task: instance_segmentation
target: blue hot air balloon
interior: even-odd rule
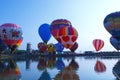
[[[47,43],[51,37],[50,29],[50,25],[46,23],[45,23],[41,25],[38,30],[39,35],[43,41],[43,42]]]
[[[64,48],[64,46],[60,43],[59,42],[55,44],[56,50],[58,53],[62,52]]]

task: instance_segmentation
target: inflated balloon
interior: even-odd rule
[[[115,37],[111,36],[110,38],[110,42],[113,47],[117,50],[120,50],[120,40],[116,39]]]
[[[78,47],[78,43],[76,41],[70,49],[73,53]]]
[[[59,33],[57,37],[58,42],[59,42],[64,45],[65,48],[69,48],[70,49],[74,44],[77,39],[78,35],[78,34],[75,28],[73,27],[66,27],[66,26],[62,28],[59,30]]]
[[[56,50],[58,52],[62,52],[64,48],[64,46],[60,43],[59,42],[55,44]]]
[[[51,33],[56,40],[56,38],[60,29],[64,27],[64,26],[71,27],[71,22],[65,19],[57,19],[55,20],[51,23],[50,28]]]
[[[96,50],[97,51],[98,51],[103,48],[104,44],[104,41],[100,39],[94,39],[93,41],[93,45]]]
[[[117,38],[120,38],[120,12],[113,12],[115,13],[111,13],[106,16],[104,20],[104,26],[109,33],[113,36]]]
[[[46,24],[42,24],[39,28],[38,31],[39,35],[44,42],[47,43],[51,37],[50,26],[51,25],[44,23]]]
[[[43,42],[39,42],[41,43],[38,43],[38,48],[41,53],[45,52],[47,49],[47,44]]]
[[[47,48],[49,52],[50,53],[51,53],[55,52],[56,48],[54,44],[52,43],[48,44],[47,43]]]
[[[105,64],[98,60],[97,61],[95,65],[94,70],[97,72],[105,72],[106,71],[106,67]]]
[[[11,23],[6,23],[0,26],[0,37],[11,50],[12,46],[17,45],[17,46],[20,45],[21,41],[20,43],[19,40],[24,38],[22,36],[22,31],[21,27],[15,24]],[[18,43],[19,41],[19,45]]]

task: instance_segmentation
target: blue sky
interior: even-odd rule
[[[118,0],[0,0],[0,25],[8,22],[17,24],[21,26],[23,31],[23,36],[24,38],[22,43],[19,49],[26,49],[26,43],[30,42],[32,44],[32,48],[35,49],[37,49],[37,44],[42,41],[38,34],[38,29],[41,24],[46,23],[51,24],[52,21],[56,19],[66,19],[70,21],[71,21],[72,25],[77,29],[79,35],[77,41],[79,45],[79,47],[76,52],[84,51],[88,51],[90,50],[95,51],[95,50],[92,44],[93,39],[97,39],[96,38],[104,40],[105,44],[102,50],[100,51],[113,51],[115,50],[111,44],[110,45],[109,39],[111,36],[104,27],[103,25],[103,21],[106,16],[107,15],[113,12],[119,11],[120,9],[120,4],[119,6],[120,1]],[[52,36],[48,43],[53,43],[53,42],[57,43],[57,42]]]

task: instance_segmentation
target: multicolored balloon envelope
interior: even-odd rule
[[[70,49],[74,44],[77,39],[78,35],[78,34],[75,28],[74,27],[70,27],[64,26],[66,27],[61,28],[59,31],[57,38],[55,39],[59,40],[57,41],[64,45],[65,48],[69,48]]]
[[[103,23],[104,23],[104,26],[109,33],[113,36],[120,39],[120,12],[113,12],[115,13],[111,13],[106,16]]]
[[[113,47],[117,50],[120,50],[120,40],[118,40],[112,36],[110,38],[110,42]]]
[[[71,22],[65,19],[57,19],[55,20],[51,23],[50,28],[51,33],[56,40],[56,38],[60,29],[64,27],[64,26],[71,27]]]
[[[94,70],[97,72],[105,72],[106,71],[106,67],[105,64],[98,60],[97,59],[96,65],[95,63]]]
[[[93,41],[93,45],[96,50],[97,51],[98,51],[103,48],[104,44],[104,41],[100,39],[94,39]]]
[[[73,53],[78,47],[78,43],[76,41],[74,44],[70,49]]]
[[[46,51],[47,49],[47,44],[43,42],[39,42],[38,44],[38,48],[41,53]]]
[[[53,53],[56,49],[55,45],[52,43],[48,44],[47,43],[47,48],[50,53]]]
[[[44,42],[47,43],[51,37],[50,26],[49,24],[45,23],[46,24],[42,24],[39,28],[38,31],[39,35]]]
[[[22,35],[22,31],[21,27],[16,24],[10,23],[6,23],[0,26],[0,37],[10,49],[14,47],[11,46],[15,46],[14,45],[18,47],[21,43],[23,39]]]

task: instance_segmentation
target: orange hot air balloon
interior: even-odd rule
[[[64,45],[65,48],[69,48],[70,49],[74,44],[77,39],[78,35],[77,30],[73,27],[68,27],[66,26],[60,29],[58,34],[57,39],[60,43]]]
[[[56,39],[56,38],[58,34],[59,30],[65,26],[70,27],[71,26],[71,22],[69,20],[63,19],[57,19],[55,20],[51,23],[50,28],[51,33],[55,39]]]
[[[104,41],[100,39],[94,39],[93,42],[94,47],[96,50],[97,51],[98,51],[103,48],[104,44]]]
[[[105,72],[106,71],[106,67],[105,64],[98,60],[97,61],[95,65],[94,70],[97,72]]]

